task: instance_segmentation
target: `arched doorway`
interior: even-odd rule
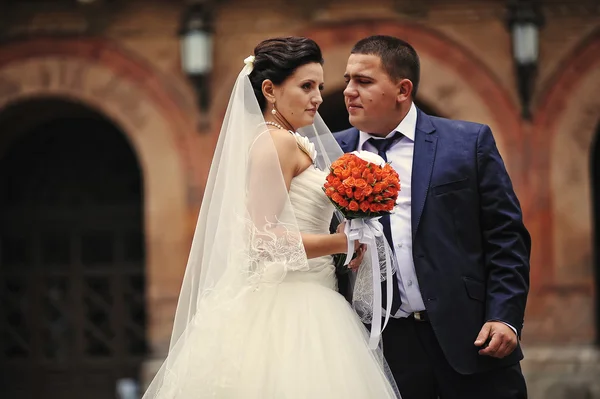
[[[596,335],[595,339],[596,343],[600,345],[600,261],[600,121],[597,126],[594,143],[592,147],[591,160],[591,174],[592,196],[593,218],[594,220],[593,229],[594,243],[593,241],[594,254],[594,258],[595,316]]]
[[[343,91],[345,89],[343,88],[330,92],[323,97],[323,102],[319,108],[319,112],[326,124],[332,132],[336,132],[350,128],[351,126],[348,119],[348,113],[345,106]],[[420,108],[424,112],[429,115],[435,116],[439,116],[428,104],[421,101],[417,98],[415,101],[416,106]]]
[[[115,384],[122,378],[138,378],[140,366],[146,354],[146,321],[144,295],[145,255],[142,212],[143,189],[141,171],[136,157],[124,134],[110,121],[81,105],[56,98],[23,101],[9,106],[0,113],[0,267],[0,388],[3,398],[110,398],[115,396]]]

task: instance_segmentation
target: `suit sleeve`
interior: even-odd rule
[[[477,142],[477,166],[484,259],[487,271],[487,283],[486,320],[502,321],[516,328],[520,337],[523,326],[523,321],[529,286],[531,240],[522,218],[522,211],[503,161],[498,151],[492,132],[488,126],[483,125],[479,132]]]

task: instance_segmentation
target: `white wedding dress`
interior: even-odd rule
[[[194,321],[198,328],[193,329],[180,353],[185,354],[185,370],[178,370],[177,360],[166,370],[165,383],[157,394],[157,398],[198,399],[202,398],[241,399],[386,399],[398,398],[396,384],[389,381],[381,355],[368,348],[368,332],[345,299],[336,290],[337,286],[332,256],[309,259],[309,271],[288,272],[283,281],[276,284],[258,285],[254,291],[248,291],[240,307],[233,312],[229,308],[227,320],[223,320],[216,312],[203,316],[201,311]],[[327,174],[312,166],[292,180],[289,194],[300,231],[307,233],[328,234],[334,208],[321,190]],[[211,324],[211,334],[206,334],[201,326]]]

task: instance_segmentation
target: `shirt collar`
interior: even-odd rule
[[[417,110],[415,104],[412,102],[409,111],[405,117],[394,130],[387,135],[386,138],[390,137],[397,131],[401,133],[410,140],[414,142],[415,136],[417,117]],[[359,141],[358,145],[358,149],[362,149],[365,142],[369,139],[373,137],[368,133],[360,131]]]

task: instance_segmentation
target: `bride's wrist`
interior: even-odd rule
[[[333,234],[338,236],[336,242],[336,247],[338,251],[338,252],[335,253],[346,253],[348,246],[348,239],[347,235],[343,232]]]

